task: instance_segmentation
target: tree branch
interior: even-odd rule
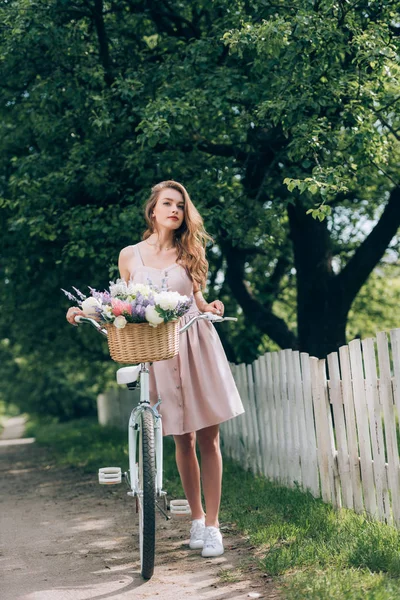
[[[114,80],[114,78],[111,72],[111,67],[108,40],[104,23],[103,6],[103,0],[94,0],[94,8],[92,11],[93,18],[98,38],[100,59],[104,70],[104,79],[107,85],[110,87]]]
[[[398,132],[388,123],[386,119],[381,116],[379,116],[379,119],[383,126],[387,128],[392,135],[396,138],[397,141],[400,141],[400,136]]]
[[[248,153],[232,145],[224,144],[217,144],[210,142],[205,142],[205,141],[197,144],[198,149],[206,153],[216,156],[229,157],[233,157],[241,162],[245,162],[248,156]]]
[[[371,232],[365,239],[355,252],[353,256],[337,277],[334,285],[346,291],[345,296],[350,306],[362,286],[366,281],[373,270],[384,255],[390,242],[395,235],[400,225],[400,187],[393,187],[389,200],[379,221]]]
[[[273,302],[277,297],[281,289],[280,285],[290,263],[289,253],[285,252],[280,255],[276,263],[275,268],[269,279],[266,279],[265,284],[262,289],[261,292],[271,299],[265,299],[266,305],[271,311]]]
[[[297,339],[293,332],[290,331],[283,319],[278,317],[269,309],[255,299],[251,294],[244,280],[244,258],[243,253],[235,248],[224,243],[223,249],[227,262],[227,267],[226,278],[232,292],[237,301],[242,308],[248,320],[256,325],[262,332],[266,334],[282,348],[297,348]]]

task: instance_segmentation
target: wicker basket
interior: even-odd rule
[[[118,329],[112,324],[105,324],[108,335],[108,344],[111,357],[114,361],[121,363],[137,364],[143,362],[151,362],[169,359],[178,354],[179,350],[179,321],[171,321],[167,323],[162,323],[155,328],[146,323],[128,323],[123,329]]]

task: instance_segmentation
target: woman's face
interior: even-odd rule
[[[160,191],[156,205],[153,210],[154,215],[153,220],[157,225],[159,227],[164,227],[171,230],[177,230],[181,226],[184,219],[184,201],[180,192],[172,188],[166,188]]]

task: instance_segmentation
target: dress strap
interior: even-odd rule
[[[144,265],[140,251],[138,247],[138,244],[136,244],[131,247],[134,249],[135,256],[136,258],[140,264],[140,265],[144,266]]]

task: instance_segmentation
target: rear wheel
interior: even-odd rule
[[[139,538],[141,569],[141,574],[144,579],[150,579],[154,573],[155,550],[155,516],[156,500],[155,467],[154,425],[153,416],[150,410],[144,410],[141,415],[140,430],[138,438],[138,466],[139,488],[141,491],[138,498],[139,504]]]

